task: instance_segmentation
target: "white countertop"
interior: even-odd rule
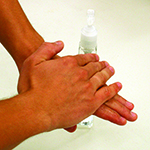
[[[116,73],[108,83],[119,81],[123,84],[123,88],[120,94],[136,105],[134,111],[136,111],[139,117],[137,121],[133,123],[128,122],[127,126],[121,127],[100,119],[94,117],[94,126],[90,129],[79,129],[74,133],[71,134],[63,130],[58,130],[38,135],[27,140],[14,149],[17,150],[149,150],[150,148],[150,78],[150,0],[106,0],[108,1],[100,0],[53,0],[20,0],[21,4],[29,19],[37,31],[43,36],[46,41],[53,41],[60,40],[64,41],[65,45],[63,52],[61,52],[60,56],[77,54],[81,28],[86,24],[86,11],[90,8],[94,9],[96,13],[96,19],[95,26],[98,31],[98,53],[102,60],[107,60],[115,68]],[[18,73],[15,64],[1,45],[0,46],[0,69],[1,75],[0,82],[0,98],[10,97],[17,93],[16,87],[17,85]]]

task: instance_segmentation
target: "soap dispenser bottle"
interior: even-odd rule
[[[97,53],[97,31],[93,24],[95,20],[94,11],[93,9],[89,9],[87,12],[87,24],[81,31],[81,36],[79,46],[78,53],[80,54],[93,53]],[[89,116],[89,117],[80,122],[78,125],[79,128],[91,128],[93,125],[93,116]]]

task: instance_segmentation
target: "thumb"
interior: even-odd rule
[[[49,60],[62,50],[64,46],[64,43],[61,41],[57,41],[53,43],[45,42],[37,49],[38,50],[34,52],[30,57],[31,60],[34,60],[34,64],[32,65],[36,65],[44,61]]]

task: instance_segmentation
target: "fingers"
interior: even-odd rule
[[[104,61],[100,62],[93,62],[89,63],[85,66],[83,67],[88,73],[88,78],[90,78],[95,74],[105,68],[107,63]]]
[[[95,116],[96,114],[96,116],[109,121],[116,124],[121,125],[125,125],[128,119],[128,121],[135,121],[137,118],[137,114],[133,112],[130,111],[133,109],[134,105],[123,98],[119,95],[118,94],[116,95],[107,101],[102,105],[98,108],[94,114]]]
[[[100,108],[99,106],[99,110],[98,108],[97,111],[93,114],[96,116],[105,120],[107,120],[118,125],[125,125],[127,123],[126,119],[122,117],[115,111],[107,106],[108,105],[103,104]]]
[[[63,49],[64,45],[62,41],[58,41],[54,43],[52,43],[44,42],[38,49],[38,50],[31,55],[27,60],[27,61],[32,62],[33,65],[36,65],[44,61],[51,59],[53,57]]]
[[[109,78],[113,75],[114,75],[114,71],[115,72],[113,68],[114,67],[108,66],[101,71],[96,73],[90,80],[94,87],[94,89],[97,89],[105,84]]]
[[[118,101],[117,100],[116,95],[115,97],[105,103],[105,105],[109,107],[115,111],[121,116],[129,121],[135,121],[137,119],[137,115],[133,112],[132,113],[130,109],[129,109],[124,105]],[[122,103],[124,101],[122,98]]]
[[[79,66],[83,66],[90,62],[94,62],[99,61],[99,59],[98,55],[94,54],[79,54],[81,55],[76,55],[75,57],[77,61]]]
[[[113,98],[116,100],[126,107],[130,110],[132,110],[134,108],[134,104],[128,101],[119,95],[118,94]]]
[[[122,87],[121,83],[117,82],[118,83],[114,83],[108,86],[105,86],[101,88],[95,93],[95,98],[97,99],[95,99],[98,104],[99,102],[99,105],[101,105],[107,101],[108,100],[115,96],[121,89]]]

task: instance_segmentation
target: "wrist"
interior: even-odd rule
[[[23,39],[19,42],[16,42],[16,46],[15,49],[18,49],[16,51],[21,53],[19,55],[15,55],[14,58],[15,61],[17,65],[19,70],[20,70],[24,61],[33,53],[41,46],[44,41],[44,40],[35,30],[34,32],[32,28],[32,31],[28,31],[30,30],[27,31],[29,32],[24,35],[22,35],[21,39]],[[18,56],[20,57],[17,57]]]
[[[50,131],[52,130],[51,125],[51,120],[49,116],[47,115],[46,111],[42,109],[42,103],[41,105],[42,100],[43,99],[38,96],[39,95],[35,93],[37,92],[31,90],[31,91],[26,92],[20,95],[21,97],[22,95],[22,99],[21,104],[24,104],[24,110],[23,110],[28,120],[26,121],[30,124],[27,126],[32,127],[33,131],[31,131],[31,136],[41,133],[45,132]]]

